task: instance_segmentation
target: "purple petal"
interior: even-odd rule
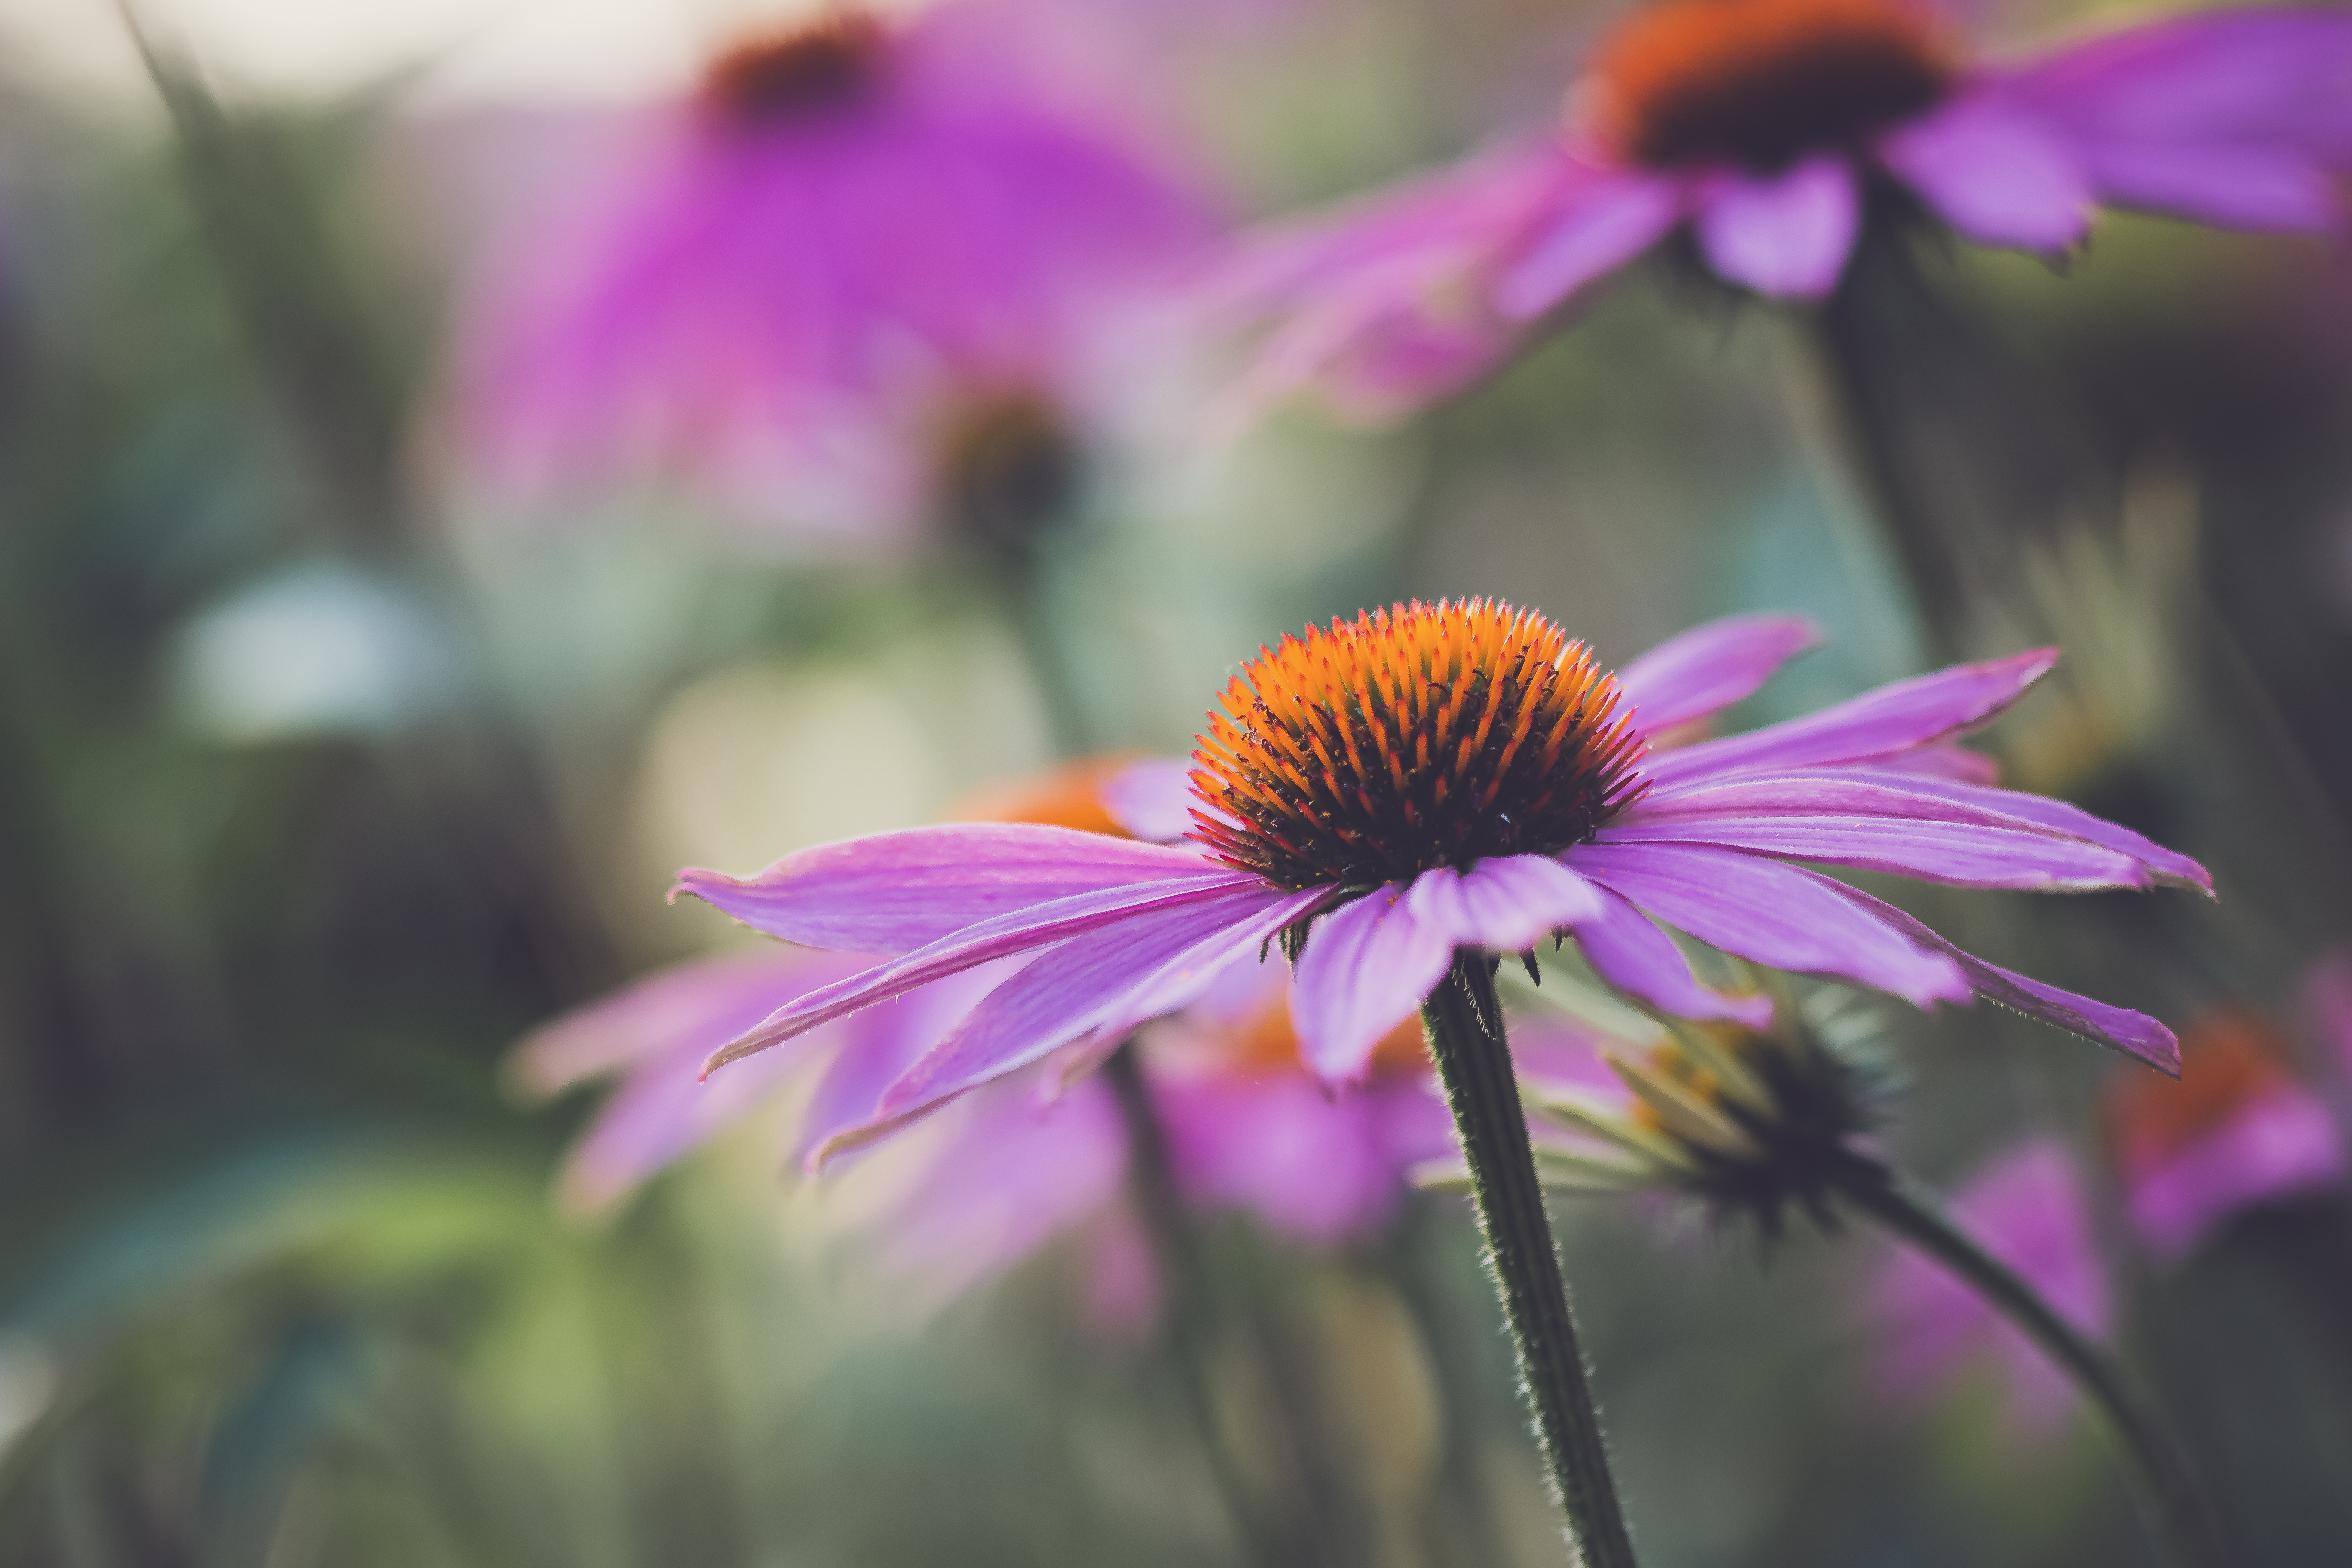
[[[1952,959],[1929,950],[1841,899],[1844,890],[1815,874],[1732,850],[1664,844],[1611,846],[1591,844],[1569,851],[1570,866],[1642,909],[1723,951],[1770,967],[1847,978],[1926,1005],[1937,1000],[1964,1000],[1970,994],[1964,974]]]
[[[1896,790],[1986,812],[1994,813],[2094,843],[2137,859],[2159,883],[2200,890],[2210,896],[2213,890],[2210,873],[2193,858],[2167,848],[2136,832],[2061,801],[2026,792],[1994,788],[1978,781],[1874,767],[1813,775],[1824,783],[1882,784]]]
[[[824,1151],[845,1133],[871,1122],[885,1089],[940,1040],[982,999],[1034,960],[1027,953],[982,965],[867,1007],[838,1022],[841,1043],[803,1115],[793,1146],[793,1159],[814,1174]]]
[[[551,1095],[580,1082],[663,1054],[681,1041],[699,1046],[704,1054],[733,1038],[797,995],[855,973],[866,960],[772,945],[751,951],[672,965],[542,1026],[519,1046],[509,1068],[519,1085],[534,1096]]]
[[[1179,1182],[1192,1202],[1246,1207],[1277,1233],[1317,1245],[1331,1245],[1369,1230],[1392,1214],[1404,1190],[1403,1173],[1413,1163],[1444,1154],[1452,1146],[1451,1118],[1421,1079],[1381,1081],[1361,1090],[1328,1090],[1305,1073],[1258,1075],[1214,1073],[1186,1077],[1155,1074],[1153,1085]]]
[[[1698,984],[1685,956],[1668,936],[1621,896],[1604,888],[1600,889],[1602,915],[1578,926],[1575,937],[1596,973],[1608,984],[1665,1012],[1693,1019],[1731,1019],[1759,1029],[1769,1026],[1774,1008],[1769,996],[1727,997]]]
[[[2216,226],[2256,232],[2327,234],[2342,226],[2344,208],[2328,166],[2319,156],[2296,147],[2184,144],[2171,142],[2137,142],[2117,139],[2081,142],[2077,153],[2101,198],[2117,205],[2185,217]]]
[[[2342,1184],[2347,1172],[2344,1142],[2325,1106],[2297,1085],[2260,1096],[2169,1158],[2132,1174],[2128,1184],[2127,1209],[2136,1227],[2158,1253],[2171,1260],[2183,1257],[2228,1217],[2250,1206]]]
[[[1361,1083],[1380,1039],[1415,1014],[1449,969],[1456,944],[1449,931],[1417,921],[1403,886],[1389,884],[1336,911],[1315,930],[1299,962],[1291,1003],[1294,1026],[1307,1062],[1327,1082]]]
[[[1625,665],[1618,674],[1619,684],[1632,702],[1638,723],[1650,734],[1707,717],[1746,698],[1762,687],[1788,660],[1822,641],[1819,626],[1804,616],[1759,614],[1722,617],[1678,635]]]
[[[954,1029],[885,1091],[877,1108],[880,1118],[896,1122],[983,1082],[1042,1059],[1059,1047],[1112,1025],[1122,1037],[1135,1023],[1181,1005],[1200,994],[1227,963],[1256,949],[1318,895],[1282,895],[1261,886],[1204,904],[1156,910],[1076,938],[1042,956],[987,995]]]
[[[2090,180],[2063,133],[2031,110],[1993,91],[1963,95],[1891,135],[1880,149],[1880,157],[1958,232],[1985,244],[2045,251],[2062,250],[2081,239],[2089,227],[2094,198]]]
[[[1843,272],[1860,227],[1860,202],[1853,172],[1842,154],[1812,158],[1768,181],[1727,174],[1709,184],[1696,220],[1699,242],[1715,271],[1726,278],[1769,297],[1813,300],[1828,295]]]
[[[877,953],[905,953],[982,921],[1056,900],[1164,879],[1198,878],[1213,868],[1192,852],[1058,827],[1020,824],[950,824],[878,835],[799,851],[744,880],[697,868],[683,871],[671,897],[690,893],[750,925],[804,946]]]
[[[1144,883],[1052,900],[966,928],[919,950],[811,994],[784,1007],[710,1058],[706,1072],[775,1045],[830,1019],[980,964],[1155,913],[1253,892],[1275,896],[1255,874],[1228,873]],[[1071,837],[1099,837],[1072,832]]]
[[[1544,314],[1581,289],[1632,260],[1664,237],[1684,216],[1684,197],[1676,181],[1627,171],[1593,170],[1562,187],[1545,217],[1493,287],[1493,304],[1503,316],[1524,321]]]
[[[2039,649],[1985,663],[1960,666],[1879,688],[1828,710],[1751,732],[1698,743],[1650,759],[1643,767],[1655,791],[1686,788],[1736,773],[1775,772],[1879,759],[1927,744],[1989,721],[2016,700],[2056,663],[2056,649]]]
[[[1527,951],[1561,929],[1600,915],[1597,890],[1554,858],[1538,855],[1483,858],[1467,875],[1442,867],[1423,873],[1412,883],[1407,898],[1412,918],[1431,931],[1445,934],[1454,945],[1507,952]]]
[[[1599,834],[1598,843],[1614,845],[1675,843],[1709,846],[1774,857],[1877,871],[1961,887],[2062,892],[2148,888],[2153,880],[2136,859],[2083,841],[1964,824],[1857,816],[1775,815],[1612,826]]]
[[[1192,831],[1192,811],[1198,803],[1191,784],[1189,761],[1171,758],[1150,758],[1137,763],[1108,778],[1101,786],[1098,795],[1105,808],[1126,832],[1145,842],[1172,844],[1186,837]]]
[[[2179,1076],[2179,1047],[2174,1034],[2159,1022],[2142,1014],[2105,1005],[2008,972],[1966,952],[1905,911],[1851,887],[1817,873],[1797,871],[1854,907],[1950,959],[1962,971],[1975,994],[2093,1041],[2129,1054],[2176,1078]]]
[[[1957,783],[1990,786],[1999,784],[2000,769],[1997,760],[1955,743],[1936,743],[1873,761],[1872,766],[1878,771],[1943,779]]]

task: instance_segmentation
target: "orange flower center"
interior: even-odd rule
[[[1192,755],[1192,790],[1210,810],[1196,814],[1197,834],[1222,859],[1286,887],[1363,886],[1407,879],[1439,865],[1465,869],[1486,856],[1558,852],[1584,840],[1643,788],[1635,765],[1646,748],[1612,677],[1598,668],[1588,649],[1540,616],[1486,600],[1394,606],[1290,637],[1250,661],[1230,684]]]
[[[707,67],[702,95],[733,122],[747,125],[761,125],[843,107],[861,100],[877,80],[889,40],[886,27],[872,16],[855,10],[753,37],[727,48]]]
[[[1585,83],[1597,132],[1622,157],[1654,166],[1718,161],[1765,172],[1779,171],[1814,150],[1855,147],[1875,132],[1932,106],[1947,91],[1957,70],[1957,56],[1935,19],[1904,0],[1662,0],[1628,17],[1598,50]]]
[[[2286,1066],[2287,1047],[2273,1023],[2258,1014],[2244,1009],[2221,1009],[2204,1015],[2182,1032],[2182,1078],[2177,1081],[2144,1072],[2121,1075],[2109,1085],[2105,1106],[2110,1133],[2128,1169],[2138,1171],[2175,1155],[2228,1121],[2250,1102],[2293,1081]]]

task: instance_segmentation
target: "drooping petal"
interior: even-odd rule
[[[910,953],[798,999],[712,1057],[708,1071],[787,1040],[827,1020],[988,962],[1157,913],[1244,895],[1265,887],[1260,879],[1249,874],[1223,874],[1143,883],[1056,900],[971,926]]]
[[[1491,294],[1495,308],[1506,318],[1524,321],[1544,314],[1583,288],[1635,258],[1664,237],[1685,216],[1685,200],[1677,181],[1631,170],[1589,168],[1576,180],[1563,184],[1544,217],[1496,281]]]
[[[1601,908],[1596,889],[1558,860],[1546,855],[1484,858],[1465,875],[1443,866],[1423,873],[1412,884],[1407,896],[1414,919],[1432,930],[1444,933],[1454,944],[1507,952],[1528,951],[1557,931],[1599,916]]]
[[[1858,910],[1956,963],[1977,995],[2138,1058],[2176,1078],[2179,1076],[2179,1047],[2172,1031],[2146,1015],[2104,1004],[2006,971],[1968,953],[1902,910],[1825,876],[1791,868]]]
[[[1596,841],[1603,845],[1681,844],[1711,846],[1767,856],[1879,871],[1961,887],[2060,892],[2148,888],[2154,881],[2137,859],[2082,840],[1971,825],[1873,816],[1779,815],[1629,825],[1603,829]]]
[[[1075,938],[1043,955],[988,994],[958,1026],[884,1091],[876,1109],[883,1123],[898,1121],[965,1090],[1041,1059],[1069,1041],[1095,1033],[1140,990],[1152,990],[1162,1012],[1195,995],[1238,951],[1254,948],[1277,929],[1257,918],[1297,901],[1260,887],[1205,903],[1157,910]]]
[[[2048,252],[2063,250],[2079,241],[2087,231],[2095,202],[2091,181],[2063,133],[2011,98],[1989,91],[1964,95],[1894,132],[1879,148],[1881,161],[1920,194],[1956,231],[1980,243]]]
[[[1925,1005],[1938,1000],[1964,1000],[1970,992],[1958,963],[1847,902],[1819,875],[1733,850],[1680,845],[1591,845],[1569,851],[1570,865],[1638,907],[1727,952],[1771,967],[1848,978]]]
[[[1695,225],[1702,249],[1717,274],[1769,297],[1811,300],[1823,297],[1838,283],[1860,228],[1860,202],[1853,171],[1842,154],[1811,158],[1769,180],[1739,175],[1721,175],[1702,196]]]
[[[1880,786],[1977,811],[1991,813],[2097,844],[2138,860],[2159,883],[2213,893],[2211,874],[2193,858],[2160,846],[2144,836],[2062,801],[2025,792],[2000,789],[1981,781],[1937,773],[1871,768],[1774,777],[1813,781],[1821,784]]]
[[[1415,919],[1404,885],[1389,884],[1336,911],[1315,930],[1299,962],[1291,1003],[1294,1026],[1308,1065],[1328,1082],[1362,1082],[1379,1040],[1416,1012],[1447,973],[1456,944],[1450,932]]]
[[[1874,760],[1919,747],[1982,724],[2007,708],[2057,662],[2056,649],[2039,649],[1979,664],[1963,665],[1879,688],[1828,710],[1747,733],[1701,742],[1647,760],[1643,768],[1656,793],[1686,788],[1736,773],[1791,770]]]
[[[2171,1156],[2132,1173],[2127,1184],[2127,1210],[2137,1230],[2161,1257],[2177,1260],[2231,1215],[2250,1206],[2342,1184],[2347,1171],[2344,1140],[2323,1103],[2298,1085],[2286,1085],[2253,1100]]]
[[[509,1071],[526,1093],[552,1095],[579,1083],[658,1056],[680,1041],[699,1045],[704,1055],[757,1024],[784,1001],[856,973],[869,961],[851,956],[765,943],[756,950],[677,964],[655,973],[610,995],[558,1017],[530,1034],[516,1049]]]
[[[1769,1026],[1774,1008],[1769,996],[1727,997],[1698,984],[1687,961],[1671,939],[1622,897],[1604,887],[1598,889],[1602,908],[1601,918],[1579,924],[1575,937],[1596,973],[1606,983],[1667,1013],[1696,1019],[1732,1019],[1759,1029]]]
[[[1022,824],[970,823],[927,826],[814,847],[786,857],[749,879],[698,868],[684,870],[671,897],[690,893],[749,925],[805,946],[876,953],[906,953],[975,924],[1056,900],[1158,880],[1201,877],[1207,868],[1197,854],[1065,828]]]
[[[1618,673],[1618,683],[1633,706],[1636,720],[1650,734],[1705,718],[1745,699],[1761,688],[1788,660],[1819,644],[1822,637],[1817,623],[1801,616],[1753,614],[1722,617],[1680,634],[1628,663]]]
[[[978,966],[861,1010],[818,1031],[820,1037],[838,1028],[841,1042],[803,1114],[792,1149],[794,1160],[813,1175],[822,1159],[822,1152],[845,1134],[873,1121],[885,1089],[937,1044],[982,999],[1037,957],[1025,953]],[[728,1074],[711,1081],[723,1084]]]
[[[2189,218],[2214,226],[2258,232],[2326,234],[2342,226],[2345,210],[2327,163],[2315,153],[2292,146],[2215,146],[2148,143],[2119,141],[2084,141],[2077,153],[2100,197],[2116,205]]]

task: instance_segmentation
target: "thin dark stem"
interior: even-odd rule
[[[1529,1142],[1487,957],[1473,950],[1458,952],[1448,978],[1424,1005],[1423,1017],[1469,1169],[1474,1195],[1544,1458],[1557,1487],[1579,1563],[1585,1568],[1630,1568],[1636,1562],[1614,1487]]]
[[[1840,1188],[1852,1204],[1957,1274],[2056,1361],[2106,1417],[2134,1468],[2158,1540],[2182,1568],[2223,1568],[2230,1561],[2211,1510],[2181,1447],[2156,1409],[2146,1400],[2114,1358],[2063,1318],[2029,1284],[1946,1218],[1933,1197],[1883,1167],[1857,1165],[1842,1178]]]
[[[1263,1568],[1302,1568],[1324,1561],[1323,1543],[1308,1506],[1307,1456],[1286,1422],[1276,1421],[1271,1433],[1271,1474],[1253,1476],[1243,1466],[1228,1436],[1214,1377],[1219,1337],[1217,1299],[1194,1225],[1176,1187],[1165,1132],[1136,1047],[1131,1041],[1116,1050],[1102,1069],[1117,1102],[1130,1153],[1130,1186],[1171,1299],[1171,1321],[1190,1404],[1228,1514],[1248,1560]],[[1271,1372],[1274,1359],[1254,1340],[1235,1369],[1247,1378]],[[1254,1404],[1279,1407],[1278,1391],[1250,1389],[1269,1396]],[[1286,1508],[1270,1505],[1286,1495],[1302,1505]]]

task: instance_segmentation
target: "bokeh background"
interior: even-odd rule
[[[686,489],[643,485],[531,517],[467,476],[445,419],[464,282],[554,164],[614,108],[688,89],[710,50],[790,9],[740,4],[10,0],[0,24],[0,1563],[131,1565],[1215,1563],[1234,1550],[1172,1368],[1149,1328],[1099,1322],[1063,1248],[946,1300],[844,1240],[844,1202],[787,1171],[765,1127],[747,1123],[597,1217],[555,1201],[557,1164],[597,1097],[529,1101],[505,1064],[530,1028],[659,963],[745,940],[712,911],[661,898],[680,864],[751,870],[795,847],[932,818],[966,792],[1051,762],[1055,721],[1000,609],[951,552],[753,550]],[[2325,1085],[2343,1047],[2303,1006],[2306,977],[2343,937],[2352,764],[2352,257],[2335,247],[2112,216],[2071,266],[1956,251],[1934,279],[1981,333],[1903,355],[1905,407],[2016,471],[2006,590],[1969,634],[1987,652],[2056,641],[2069,672],[1994,734],[2010,778],[2126,820],[2214,867],[2222,902],[2165,915],[1981,893],[1906,899],[1986,955],[2180,1022],[2221,999],[2269,1011]],[[1655,267],[1491,383],[1410,421],[1366,431],[1300,407],[1213,438],[1173,399],[1042,566],[1055,630],[1099,744],[1178,752],[1232,667],[1287,627],[1399,596],[1499,593],[1549,613],[1615,662],[1709,615],[1760,607],[1811,614],[1832,640],[1742,711],[1766,721],[1923,668],[1930,659],[1799,326]],[[1770,1248],[1662,1203],[1591,1201],[1557,1214],[1638,1540],[1656,1567],[2148,1562],[2103,1437],[2084,1416],[2021,1435],[1989,1373],[1916,1400],[1874,1378],[1870,1237],[1797,1232]],[[1000,11],[1121,81],[1229,219],[1282,213],[1424,166],[1549,103],[1602,11],[1570,0],[1034,0]],[[1339,1562],[1549,1563],[1560,1554],[1465,1206],[1429,1194],[1372,1240],[1312,1252],[1220,1220],[1211,1258],[1276,1333],[1331,1468]],[[2352,1539],[2352,1207],[2326,1192],[2245,1213],[2183,1264],[2127,1267],[2125,1331],[2262,1564],[2341,1562]],[[1886,1020],[1908,1081],[1888,1142],[1944,1184],[2033,1131],[2089,1145],[2109,1060],[2037,1025],[1984,1009]],[[2007,0],[1978,18],[1994,37],[2030,37],[2087,12]]]

